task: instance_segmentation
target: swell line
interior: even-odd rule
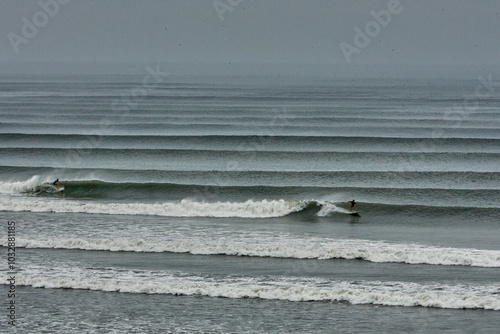
[[[30,127],[25,125],[19,126],[0,124],[0,134],[7,134],[19,133],[28,134],[45,134],[55,132],[62,134],[92,134],[97,135],[112,132],[119,135],[139,136],[150,135],[159,136],[167,131],[170,135],[189,136],[193,134],[201,136],[222,134],[227,135],[267,135],[271,134],[297,136],[323,136],[327,133],[335,132],[337,136],[350,137],[373,137],[394,138],[399,137],[423,139],[436,137],[451,138],[492,139],[500,139],[498,128],[483,128],[455,127],[447,129],[443,129],[432,127],[379,127],[375,126],[358,127],[354,125],[348,126],[328,126],[323,124],[315,126],[309,125],[293,126],[289,125],[283,126],[227,125],[158,125],[140,128],[135,126],[121,126],[105,125],[105,130],[101,130],[95,125],[81,125],[70,127],[66,126],[49,129],[45,126],[36,124]]]

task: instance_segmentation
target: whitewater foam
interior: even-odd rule
[[[499,285],[480,286],[436,284],[421,284],[405,282],[357,281],[334,281],[322,279],[274,276],[246,277],[218,277],[218,278],[181,273],[119,270],[111,268],[98,269],[66,268],[60,267],[57,271],[52,268],[36,267],[27,268],[16,276],[16,284],[38,288],[69,289],[82,289],[109,292],[155,294],[186,295],[232,298],[252,298],[298,302],[305,301],[329,301],[348,302],[354,304],[372,304],[394,306],[420,306],[442,308],[500,310]],[[6,284],[6,275],[2,275],[2,283]]]
[[[281,217],[291,213],[303,210],[308,203],[304,201],[266,200],[257,201],[249,200],[243,202],[198,202],[186,199],[179,202],[149,203],[102,203],[87,201],[71,201],[47,199],[40,199],[28,198],[22,199],[0,198],[0,211],[20,211],[43,212],[76,213],[131,215],[150,215],[176,217],[221,217],[262,218]]]
[[[93,239],[17,238],[16,247],[36,248],[75,249],[113,251],[189,253],[199,255],[217,255],[263,257],[328,260],[332,259],[363,260],[378,263],[395,263],[466,266],[500,268],[500,251],[459,248],[450,248],[413,244],[406,244],[354,239],[308,238],[299,238],[288,235],[271,235],[263,233],[238,236],[228,236],[218,233],[193,236],[187,232],[182,237],[173,232],[170,239],[160,239],[152,241],[143,239],[131,240],[117,237],[108,239]],[[6,246],[1,240],[0,245]]]
[[[332,203],[326,202],[322,203],[321,204],[321,208],[317,215],[321,217],[326,217],[336,213],[348,214],[350,212],[349,211],[343,208],[339,207]]]
[[[8,194],[21,193],[31,192],[45,183],[49,181],[48,179],[42,179],[39,175],[35,175],[28,180],[24,181],[8,182],[4,181],[0,181],[0,193]]]

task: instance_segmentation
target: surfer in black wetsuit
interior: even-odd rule
[[[356,208],[357,204],[354,199],[353,200],[348,202],[349,203],[351,203],[350,212],[352,212],[354,208],[354,213],[355,211],[356,213]]]
[[[59,187],[60,182],[58,178],[57,180],[53,182],[53,185],[58,189],[60,189],[60,185]]]

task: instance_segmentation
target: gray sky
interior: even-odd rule
[[[416,65],[469,65],[485,69],[498,66],[500,57],[500,0],[472,0],[347,0],[341,1],[317,0],[126,0],[1,0],[0,9],[0,71],[7,71],[11,63],[26,64],[49,61],[53,63],[81,62],[88,63],[175,63],[179,62],[237,64],[241,63],[315,65],[356,67],[379,65],[399,66]],[[372,11],[380,14],[378,23]],[[45,11],[39,3],[47,3]]]

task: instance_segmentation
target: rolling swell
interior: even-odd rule
[[[220,170],[257,171],[282,171],[286,172],[313,171],[342,171],[347,170],[359,172],[375,171],[397,171],[404,170],[428,172],[438,171],[451,172],[499,172],[497,161],[500,157],[500,153],[467,153],[411,152],[407,153],[395,152],[330,152],[326,151],[306,152],[282,151],[254,151],[242,152],[230,150],[150,149],[96,149],[86,150],[64,149],[30,148],[1,148],[0,153],[3,157],[4,163],[8,165],[62,168],[92,168],[101,169],[105,168],[124,169],[155,169],[195,171]],[[366,165],[366,161],[371,161],[370,165]]]
[[[423,137],[414,138],[403,136],[399,136],[342,135],[335,133],[324,135],[319,133],[303,135],[261,133],[256,135],[243,135],[239,134],[227,135],[220,134],[210,135],[178,135],[164,134],[160,135],[127,133],[123,135],[99,131],[94,134],[77,134],[45,133],[41,134],[17,133],[0,133],[0,146],[5,147],[24,147],[21,145],[30,145],[34,147],[61,148],[86,148],[90,142],[94,147],[111,148],[204,148],[236,148],[240,150],[265,150],[269,148],[276,149],[280,147],[293,148],[308,151],[315,148],[324,149],[332,146],[337,149],[344,148],[349,144],[348,151],[359,151],[359,148],[368,149],[385,149],[389,151],[426,152],[439,151],[450,152],[454,151],[463,152],[471,151],[476,152],[499,152],[500,138],[467,138]]]
[[[137,128],[133,124],[125,125],[117,125],[112,127],[112,132],[121,135],[153,135],[160,136],[166,133],[173,135],[184,135],[189,132],[198,135],[254,135],[259,133],[266,134],[304,136],[312,136],[335,132],[338,135],[347,137],[351,136],[358,137],[365,133],[371,133],[365,137],[385,137],[427,138],[435,136],[435,127],[381,127],[373,126],[358,127],[353,125],[347,126],[335,126],[323,124],[314,126],[310,125],[298,126],[278,126],[232,125],[214,124],[168,125],[155,123],[147,127]],[[450,138],[495,139],[500,139],[499,134],[496,128],[458,127],[454,126],[440,130],[440,136]],[[47,125],[39,124],[12,124],[0,123],[0,132],[7,133],[43,134],[47,132]],[[76,134],[85,135],[90,133],[98,134],[103,132],[94,124],[80,125],[60,127],[57,131],[61,134]]]
[[[253,171],[231,170],[215,170],[199,171],[148,169],[78,168],[66,168],[56,169],[49,167],[7,166],[0,166],[0,173],[7,176],[14,177],[26,185],[23,189],[33,189],[31,180],[36,179],[38,183],[49,182],[59,178],[65,182],[82,181],[100,181],[108,183],[164,183],[206,186],[255,186],[264,185],[280,187],[312,187],[316,188],[333,187],[382,188],[405,189],[500,189],[500,172],[479,172],[475,171],[461,172],[446,172],[390,171],[352,171],[348,170],[338,171]],[[8,182],[4,182],[6,187]]]

